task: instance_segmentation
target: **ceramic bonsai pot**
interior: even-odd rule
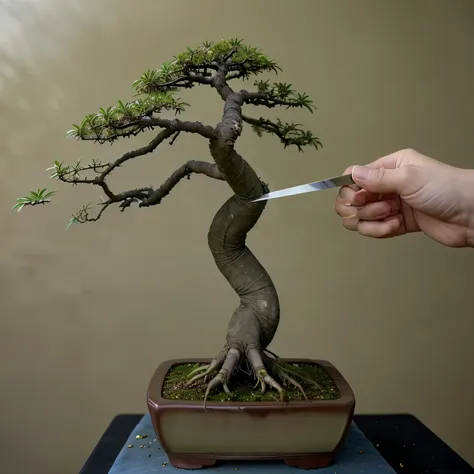
[[[329,361],[301,359],[283,359],[291,363],[319,364],[333,380],[339,391],[339,397],[333,400],[269,401],[244,402],[236,401],[207,401],[205,408],[202,401],[193,401],[163,398],[163,388],[165,379],[170,370],[177,364],[209,363],[211,359],[179,359],[165,361],[158,367],[150,382],[147,395],[147,403],[156,435],[173,466],[184,469],[198,469],[213,465],[220,460],[282,460],[288,465],[300,468],[314,469],[328,466],[344,440],[353,417],[355,406],[355,399],[352,389],[337,369]]]

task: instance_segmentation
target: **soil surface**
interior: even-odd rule
[[[240,369],[231,378],[229,382],[229,388],[233,396],[227,395],[221,385],[208,395],[208,401],[241,401],[248,402],[265,401],[279,401],[278,392],[268,386],[265,393],[261,395],[260,384],[256,385],[256,378]],[[177,364],[172,367],[165,378],[163,386],[162,396],[166,399],[196,401],[203,401],[206,388],[206,384],[202,378],[190,387],[185,387],[185,383],[189,380],[189,374],[202,364],[194,364]],[[333,400],[339,398],[340,394],[336,384],[326,370],[318,364],[311,364],[303,363],[297,364],[293,363],[292,366],[306,377],[317,382],[322,390],[308,382],[292,375],[302,386],[309,400]],[[287,393],[288,401],[303,401],[304,397],[298,389],[289,385],[282,385]]]

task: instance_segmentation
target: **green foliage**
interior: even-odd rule
[[[25,196],[26,197],[17,198],[17,202],[12,209],[17,209],[18,213],[22,210],[24,206],[28,205],[32,205],[32,206],[40,204],[44,204],[51,201],[50,199],[57,191],[51,191],[47,192],[47,188],[42,189],[38,189],[37,191],[31,191],[29,195]]]
[[[70,226],[74,224],[78,224],[79,223],[78,219],[74,216],[73,217],[72,216],[68,222],[66,229],[67,230],[68,230]]]
[[[255,81],[254,85],[257,88],[258,92],[262,94],[262,99],[256,99],[253,101],[257,106],[265,101],[271,101],[267,106],[273,106],[272,101],[274,101],[276,105],[286,105],[287,108],[294,107],[305,107],[312,113],[316,108],[313,104],[313,102],[306,93],[299,93],[292,89],[292,84],[278,82],[270,84],[269,79],[265,81]]]
[[[292,123],[284,123],[278,118],[276,122],[272,122],[263,118],[251,122],[252,128],[261,138],[265,132],[266,133],[273,134],[279,137],[285,148],[292,145],[297,147],[300,152],[303,151],[303,147],[308,146],[312,146],[318,149],[318,147],[322,147],[322,142],[309,131],[302,129],[300,124]]]
[[[98,220],[99,216],[94,218],[90,218],[89,215],[91,209],[92,203],[89,203],[81,207],[77,213],[72,215],[72,216],[68,222],[66,229],[67,231],[72,224],[86,223],[85,222]]]
[[[271,83],[267,80],[263,81],[255,81],[254,84],[258,92],[257,94],[253,94],[247,102],[254,105],[264,105],[268,107],[283,106],[287,108],[306,108],[312,113],[316,108],[309,96],[305,93],[298,93],[293,89],[291,84],[281,82]],[[279,137],[285,148],[292,145],[297,147],[300,153],[305,146],[322,147],[320,140],[312,134],[312,132],[303,130],[300,124],[290,123],[284,123],[279,119],[275,122],[262,118],[258,119],[246,119],[252,126],[252,128],[260,138],[265,133],[273,134]]]
[[[70,171],[71,167],[70,165],[64,165],[64,162],[55,161],[52,167],[46,169],[46,171],[54,171],[54,173],[49,178],[59,180],[64,178],[64,176],[68,175]]]
[[[189,88],[197,85],[215,85],[238,78],[247,79],[251,76],[267,72],[279,73],[280,67],[259,49],[243,43],[241,39],[222,40],[217,42],[206,41],[195,47],[188,46],[185,51],[173,57],[171,61],[162,63],[160,67],[146,71],[131,85],[135,92],[133,99],[127,102],[119,100],[114,106],[100,108],[97,112],[89,114],[78,124],[74,124],[65,136],[79,140],[92,140],[101,143],[112,142],[120,138],[133,136],[157,126],[173,132],[172,144],[182,130],[192,130],[194,125],[203,125],[198,122],[187,122],[189,129],[174,130],[178,122],[156,118],[163,112],[172,112],[176,115],[185,111],[189,105],[176,95],[179,88]],[[105,182],[105,177],[125,160],[148,153],[146,147],[125,154],[114,162],[104,164],[96,160],[84,167],[79,159],[74,166],[57,160],[47,171],[51,172],[51,179],[72,184],[86,183],[101,186],[109,200],[102,203],[102,209],[96,218],[89,217],[89,205],[85,206],[69,220],[67,228],[74,224],[97,220],[105,209],[112,203],[122,202],[121,210],[129,206],[133,196],[140,196],[140,190],[133,190],[128,193],[114,194]],[[260,105],[267,107],[305,108],[312,113],[315,108],[308,94],[296,92],[291,84],[266,80],[254,81],[257,92],[246,92],[245,104]],[[303,130],[299,124],[285,123],[279,119],[275,122],[263,118],[257,119],[241,116],[260,137],[265,133],[276,135],[286,147],[293,145],[300,151],[306,146],[320,147],[322,142],[310,132]],[[18,199],[13,209],[21,210],[26,205],[46,204],[56,192],[40,189]],[[98,174],[95,178],[84,178],[80,175],[84,170]],[[226,75],[219,78],[220,83],[213,83],[213,77],[221,71]]]
[[[132,125],[144,116],[150,116],[154,113],[160,114],[163,111],[173,111],[178,114],[184,111],[188,104],[176,97],[174,91],[159,92],[152,92],[143,98],[139,98],[131,102],[126,102],[118,101],[116,105],[106,108],[100,108],[98,112],[87,115],[79,125],[74,124],[72,129],[67,132],[66,136],[70,138],[81,139],[94,139],[100,141],[112,141],[124,136],[130,136],[146,127],[140,124]]]
[[[55,161],[52,167],[47,168],[46,171],[53,171],[49,179],[53,179],[65,182],[75,183],[81,178],[80,173],[86,171],[91,170],[96,173],[100,173],[103,169],[109,166],[108,164],[103,164],[99,161],[95,159],[92,160],[92,164],[84,166],[81,163],[81,159],[78,159],[75,165],[64,164],[64,162]]]
[[[190,105],[177,97],[176,90],[180,87],[193,87],[196,83],[209,85],[213,70],[216,74],[220,64],[226,64],[227,80],[238,77],[247,78],[252,74],[257,74],[267,71],[277,72],[280,68],[259,49],[243,43],[241,39],[223,40],[216,42],[204,42],[196,47],[187,47],[185,51],[175,56],[172,61],[164,62],[159,68],[146,70],[132,85],[139,97],[130,102],[118,101],[116,105],[105,108],[100,108],[98,112],[87,115],[80,124],[75,124],[67,133],[67,137],[85,140],[95,140],[101,143],[114,141],[120,138],[133,136],[149,128],[149,124],[143,122],[142,118],[166,111],[173,111],[177,114],[181,113]],[[249,100],[250,104],[271,106],[284,105],[288,107],[304,107],[313,112],[314,106],[308,95],[298,93],[292,89],[292,85],[280,82],[270,84],[268,80],[254,82],[262,97]]]
[[[252,74],[257,74],[267,71],[277,72],[279,68],[276,63],[263,54],[261,50],[251,46],[243,44],[242,40],[236,39],[230,39],[217,42],[205,42],[193,48],[188,46],[185,51],[175,56],[173,61],[163,63],[160,68],[147,70],[132,84],[138,94],[147,94],[157,91],[174,89],[178,87],[193,87],[192,79],[198,75],[204,78],[211,75],[210,70],[217,70],[219,64],[228,63],[228,80],[236,77],[246,77]],[[178,84],[181,79],[182,84]]]

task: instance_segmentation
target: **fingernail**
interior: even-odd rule
[[[353,168],[352,175],[353,177],[362,180],[367,179],[369,172],[369,168],[362,166],[356,166]]]

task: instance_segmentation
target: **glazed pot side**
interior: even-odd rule
[[[309,454],[327,454],[336,452],[347,433],[355,409],[355,399],[351,388],[336,368],[329,361],[317,360],[285,359],[285,362],[296,363],[318,364],[324,368],[336,383],[340,393],[339,399],[331,400],[277,402],[241,402],[231,401],[207,402],[205,410],[202,401],[186,401],[163,399],[162,394],[163,383],[168,372],[175,364],[209,363],[209,359],[182,359],[165,361],[157,369],[151,380],[148,391],[148,407],[156,434],[163,448],[168,455],[210,455],[220,459],[259,459]]]

